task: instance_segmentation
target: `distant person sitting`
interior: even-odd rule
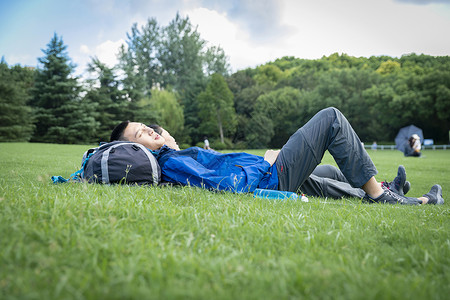
[[[209,141],[206,136],[204,139],[204,148],[205,150],[209,150],[211,149],[210,146]]]
[[[411,156],[420,157],[421,155],[421,141],[420,137],[416,134],[413,134],[408,140],[407,148],[406,146],[405,148],[404,155],[407,156]]]

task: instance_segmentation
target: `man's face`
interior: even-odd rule
[[[134,122],[130,122],[124,131],[124,137],[128,139],[129,141],[139,143],[152,150],[157,150],[161,148],[165,143],[165,139],[154,131],[153,129],[141,123]]]

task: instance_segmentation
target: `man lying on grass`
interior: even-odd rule
[[[310,196],[339,199],[346,197],[362,198],[365,196],[365,192],[360,188],[355,188],[351,186],[341,171],[333,165],[318,165],[298,190]],[[397,176],[392,182],[387,182],[385,181],[381,183],[384,187],[393,190],[396,194],[405,195],[410,189],[410,182],[406,180],[406,171],[403,166],[399,166]],[[153,124],[148,126],[165,139],[165,145],[172,149],[181,150],[176,142],[176,141],[167,130],[156,124]],[[129,122],[123,122],[122,126],[118,127],[126,126]]]
[[[332,190],[347,183],[327,178],[316,176],[312,174],[321,161],[326,150],[332,155],[349,186],[363,189],[366,199],[375,202],[395,204],[443,204],[442,187],[434,184],[429,193],[417,198],[403,196],[403,187],[405,180],[404,168],[399,168],[399,173],[394,183],[395,189],[390,189],[376,181],[375,176],[377,172],[376,168],[347,119],[335,108],[328,108],[319,112],[302,127],[293,134],[281,150],[268,150],[263,157],[246,153],[235,153],[223,154],[213,151],[195,147],[179,151],[174,148],[175,141],[168,140],[153,129],[141,123],[125,121],[116,126],[111,135],[111,141],[119,140],[137,142],[152,150],[160,165],[163,181],[185,185],[236,192],[252,192],[257,188],[296,192],[300,189],[305,192],[309,186],[311,191],[306,193],[311,196],[325,196],[333,194]],[[172,143],[172,148],[167,145]]]

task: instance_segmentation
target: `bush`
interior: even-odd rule
[[[214,140],[210,145],[212,149],[218,150],[233,149],[233,144],[229,138],[224,138],[224,143],[221,142],[220,139]]]
[[[244,150],[248,148],[247,145],[248,144],[244,141],[240,141],[236,143],[235,142],[233,149],[240,150]]]
[[[202,148],[204,147],[204,142],[199,142],[194,146]]]
[[[212,148],[215,150],[223,150],[228,149],[225,143],[217,142],[215,143],[214,143]]]
[[[186,149],[191,147],[191,145],[186,143],[183,143],[179,145],[180,150]]]

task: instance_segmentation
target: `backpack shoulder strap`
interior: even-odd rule
[[[151,151],[141,144],[137,143],[134,143],[134,144],[144,151],[149,160],[151,165],[152,171],[153,184],[156,185],[158,184],[160,180],[158,170],[158,163],[155,157],[151,152],[149,152]]]

